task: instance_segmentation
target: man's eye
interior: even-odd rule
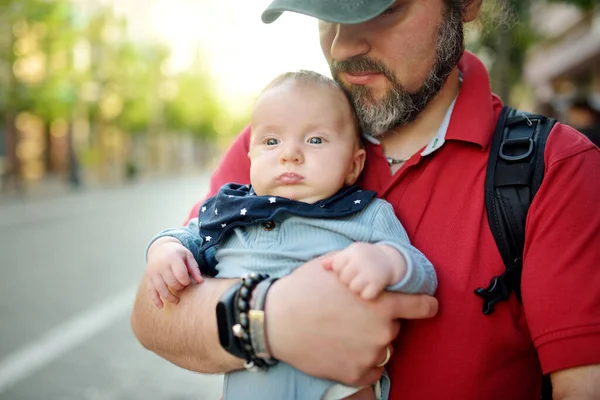
[[[308,143],[313,144],[319,144],[323,143],[323,142],[322,138],[318,137],[312,137],[308,139]]]
[[[393,15],[399,11],[400,11],[401,7],[400,5],[398,5],[390,7],[380,14],[380,16],[389,16]]]
[[[268,147],[269,146],[277,145],[279,142],[278,140],[273,138],[270,138],[265,141],[265,143]]]

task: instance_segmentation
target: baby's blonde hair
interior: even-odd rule
[[[268,90],[281,85],[289,81],[297,83],[314,84],[330,87],[336,89],[343,90],[337,82],[330,78],[314,71],[306,70],[297,70],[299,71],[286,72],[279,75],[269,82],[261,92],[261,94]]]
[[[331,89],[340,91],[344,96],[351,111],[354,126],[356,127],[357,136],[359,137],[359,146],[363,148],[358,120],[356,114],[353,104],[350,99],[349,95],[339,83],[332,79],[315,71],[307,70],[297,70],[280,74],[268,83],[259,94],[259,96],[269,90],[290,82],[306,85],[314,85],[331,88]]]

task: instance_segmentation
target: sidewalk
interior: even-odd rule
[[[96,192],[103,192],[118,189],[123,189],[128,187],[156,182],[185,179],[186,177],[203,176],[207,172],[199,171],[189,171],[189,173],[157,174],[150,174],[141,176],[134,180],[128,181],[124,180],[109,182],[101,182],[90,179],[86,179],[79,187],[72,186],[68,180],[63,176],[48,177],[36,182],[25,182],[23,188],[19,191],[12,187],[0,191],[0,207],[10,205],[24,203],[29,204],[49,200],[74,197],[89,194]]]
[[[23,186],[19,189],[12,186],[0,189],[0,205],[36,201],[59,197],[87,190],[85,187],[76,188],[72,187],[64,177],[49,177],[42,180],[34,182],[23,182]]]

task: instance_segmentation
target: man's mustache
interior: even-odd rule
[[[381,62],[372,59],[365,56],[356,56],[343,61],[332,61],[330,68],[333,76],[337,79],[339,73],[343,72],[350,73],[365,73],[370,72],[379,73],[383,75],[391,81],[394,82],[395,78],[392,72],[385,67]]]

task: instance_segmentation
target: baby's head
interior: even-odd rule
[[[257,195],[273,195],[310,203],[329,197],[345,186],[354,184],[363,168],[365,156],[360,139],[359,126],[352,107],[345,94],[335,81],[312,71],[288,72],[275,78],[261,93],[255,103],[252,118],[252,130],[249,152],[251,163],[251,182]]]

